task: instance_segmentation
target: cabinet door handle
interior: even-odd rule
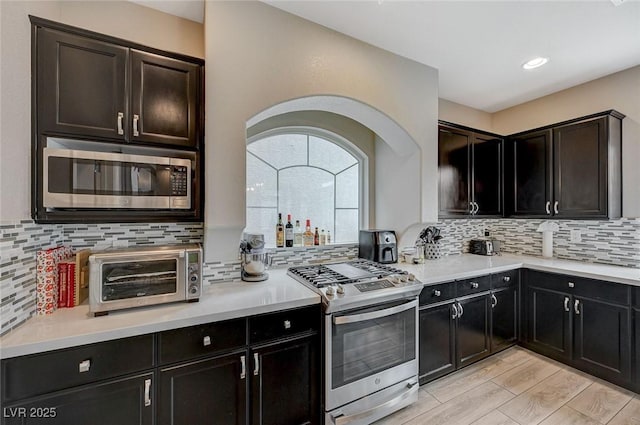
[[[79,368],[79,373],[83,373],[91,371],[90,370],[91,364],[91,360],[87,359],[79,363],[79,365],[78,370]]]
[[[124,134],[123,125],[123,121],[124,115],[122,112],[118,112],[117,117],[117,129],[118,135],[122,135]]]
[[[453,310],[452,319],[455,320],[458,316],[458,311],[457,307],[455,303],[454,302],[451,306]]]
[[[259,357],[258,353],[254,353],[254,368],[253,375],[255,376],[259,375],[260,368]]]
[[[580,311],[579,306],[580,302],[577,298],[574,303],[574,311],[576,315],[580,315]]]
[[[564,301],[564,309],[567,313],[568,312],[570,311],[569,306],[569,301],[570,301],[569,297],[565,296]]]
[[[150,406],[151,404],[151,399],[150,395],[151,387],[151,379],[146,379],[145,381],[144,400],[144,405],[146,406]]]
[[[479,210],[479,206],[477,202],[474,202],[475,206],[475,210],[473,214],[475,215],[477,214]]]
[[[551,214],[550,207],[550,201],[547,201],[545,205],[545,210],[547,215],[550,215]]]
[[[138,121],[139,123],[139,115],[135,114],[133,116],[133,136],[139,136]]]
[[[473,202],[469,202],[470,210],[470,214],[473,215],[474,213],[474,204]]]
[[[497,306],[498,301],[494,294],[491,294],[491,296],[492,302],[491,307],[494,308]]]
[[[554,204],[554,214],[559,214],[559,201],[555,201]]]
[[[241,366],[241,370],[240,379],[245,379],[246,375],[246,358],[243,354],[240,358]]]
[[[459,310],[458,318],[461,318],[463,316],[464,312],[462,305],[458,302],[458,306]]]

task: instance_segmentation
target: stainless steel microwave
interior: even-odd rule
[[[89,288],[90,312],[97,316],[103,315],[112,310],[182,301],[198,301],[202,291],[202,250],[200,244],[187,244],[185,245],[170,245],[123,249],[92,254],[89,258],[89,267],[90,271]]]
[[[97,208],[188,210],[192,208],[192,164],[190,159],[182,158],[81,150],[46,147],[43,151],[43,208],[57,208],[90,209]]]

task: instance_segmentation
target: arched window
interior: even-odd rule
[[[307,128],[273,130],[259,134],[248,141],[246,161],[246,212],[247,230],[264,233],[267,246],[275,246],[275,231],[278,213],[282,213],[285,225],[288,213],[292,215],[292,223],[299,219],[303,232],[307,218],[311,221],[312,231],[316,228],[330,232],[332,243],[348,243],[358,241],[358,230],[364,219],[362,212],[363,177],[366,163],[366,156],[350,142],[335,134],[324,130]]]

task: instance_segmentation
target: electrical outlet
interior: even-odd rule
[[[581,232],[579,229],[572,229],[570,233],[570,242],[575,243],[579,243],[582,241],[582,237]]]

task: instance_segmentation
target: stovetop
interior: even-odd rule
[[[296,266],[288,269],[288,275],[309,287],[321,295],[326,312],[364,306],[416,296],[420,292],[422,285],[412,274],[397,268],[392,265],[378,263],[362,259],[345,262],[316,265]]]

